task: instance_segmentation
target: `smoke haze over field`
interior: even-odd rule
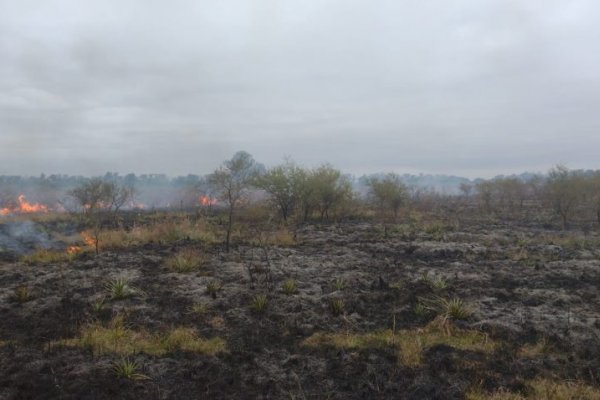
[[[464,0],[453,2],[438,0],[425,2],[332,0],[279,1],[275,0],[177,1],[74,1],[0,0],[0,174],[34,174],[45,173],[101,174],[108,170],[124,173],[164,172],[170,174],[207,173],[242,148],[267,165],[278,164],[286,154],[307,167],[328,161],[340,169],[357,174],[393,170],[400,173],[447,173],[474,177],[526,171],[544,171],[559,162],[574,168],[598,168],[597,150],[600,146],[600,51],[600,4],[593,0],[555,1]]]

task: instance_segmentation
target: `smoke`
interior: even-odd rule
[[[0,223],[0,255],[9,254],[20,255],[28,253],[37,249],[50,249],[55,247],[49,235],[38,225],[31,221],[22,221],[18,222],[13,221],[9,222]]]

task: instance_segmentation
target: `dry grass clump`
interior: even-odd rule
[[[207,283],[206,287],[207,293],[214,299],[218,298],[217,297],[217,293],[221,291],[223,286],[220,282],[215,281],[211,281]]]
[[[27,287],[23,286],[19,286],[14,289],[13,297],[16,302],[20,303],[24,303],[29,301],[33,299],[33,297],[31,293]]]
[[[283,292],[287,295],[291,295],[297,293],[298,289],[297,284],[295,280],[290,278],[283,282],[282,287]]]
[[[547,354],[553,351],[552,345],[548,341],[547,339],[543,338],[532,344],[526,344],[522,346],[518,353],[518,357],[530,358],[534,358],[543,355]]]
[[[201,221],[194,222],[188,219],[174,220],[155,222],[149,225],[137,226],[129,230],[120,229],[114,230],[106,230],[101,233],[100,238],[101,245],[105,248],[123,248],[151,243],[168,244],[186,239],[211,243],[216,243],[218,240],[214,231],[205,222]]]
[[[294,236],[287,228],[283,227],[276,230],[268,232],[262,232],[258,234],[260,235],[255,235],[249,239],[249,243],[254,246],[279,246],[283,247],[290,246],[296,244],[296,239],[295,241]]]
[[[329,302],[329,307],[331,312],[335,315],[340,315],[344,313],[345,307],[345,303],[343,299],[337,298],[331,298]]]
[[[251,306],[253,310],[257,313],[263,313],[265,312],[268,305],[268,297],[264,294],[257,294],[257,295],[253,297]]]
[[[478,389],[470,391],[466,395],[466,400],[518,400],[533,399],[556,400],[600,400],[600,389],[585,384],[580,382],[554,380],[556,379],[538,378],[527,382],[530,390],[526,395],[518,393],[513,393],[505,390],[501,390],[491,393]]]
[[[21,261],[29,265],[51,264],[67,262],[73,261],[76,257],[78,252],[61,251],[41,249],[29,254],[22,257]]]
[[[207,313],[208,311],[208,307],[206,304],[200,303],[194,303],[186,309],[188,314],[197,315],[203,315]]]
[[[207,261],[206,255],[196,250],[189,249],[181,251],[167,260],[166,264],[169,269],[175,272],[183,273],[195,271]]]
[[[225,351],[225,340],[218,338],[208,339],[203,339],[199,337],[195,329],[180,327],[170,331],[162,341],[164,347],[167,352],[170,352],[178,350],[206,354],[217,354]]]
[[[84,327],[77,338],[64,340],[57,343],[61,345],[88,348],[96,355],[113,353],[125,356],[141,352],[151,355],[161,355],[179,350],[212,355],[224,352],[226,348],[225,340],[219,338],[205,339],[198,336],[197,332],[191,328],[178,327],[164,334],[153,334],[143,330],[137,331],[126,327],[121,317],[115,317],[107,326],[97,323],[93,323]]]
[[[359,334],[333,333],[316,333],[303,341],[303,345],[311,347],[332,347],[342,349],[359,349],[391,347],[398,351],[398,359],[404,366],[419,366],[422,362],[422,353],[425,348],[440,344],[444,344],[459,349],[485,352],[490,353],[496,349],[497,343],[491,340],[482,332],[459,329],[447,324],[443,326],[437,319],[422,329],[401,330],[396,332],[389,330]]]
[[[473,311],[472,307],[458,297],[448,299],[437,296],[432,298],[420,298],[420,303],[427,309],[434,312],[446,321],[455,320],[466,320],[472,315]]]

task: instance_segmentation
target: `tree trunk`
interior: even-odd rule
[[[226,252],[229,253],[230,247],[230,240],[233,223],[233,212],[234,208],[232,204],[229,210],[228,223],[226,237]]]

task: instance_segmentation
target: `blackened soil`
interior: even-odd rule
[[[474,227],[434,236],[421,233],[408,237],[398,233],[384,235],[376,225],[355,223],[302,228],[298,233],[298,245],[268,248],[268,262],[262,249],[240,244],[231,254],[223,254],[219,248],[186,241],[167,246],[155,245],[104,252],[97,257],[85,256],[68,263],[30,266],[10,261],[0,262],[0,399],[197,399],[204,398],[321,399],[460,399],[475,385],[491,391],[500,388],[525,394],[528,380],[544,376],[579,380],[598,387],[600,374],[600,249],[579,251],[547,243],[532,228],[490,229]],[[502,345],[492,353],[459,349],[442,344],[424,348],[421,367],[404,366],[393,348],[346,349],[306,347],[301,342],[316,332],[354,333],[421,328],[433,318],[414,313],[419,299],[433,296],[462,299],[474,308],[473,316],[459,324],[462,328],[481,330]],[[179,326],[195,328],[202,337],[222,337],[227,343],[227,353],[211,356],[176,350],[162,356],[132,355],[148,380],[117,379],[111,367],[120,355],[94,356],[89,349],[56,345],[57,341],[76,337],[82,326],[93,321],[108,323],[116,314],[123,316],[130,328],[159,333]],[[164,261],[180,249],[203,248],[210,260],[196,273],[174,273],[167,268]],[[94,311],[92,305],[107,296],[106,282],[118,277],[127,279],[141,292],[126,300],[107,300],[103,311]],[[270,301],[264,314],[252,310],[252,302],[255,295],[265,293]],[[519,350],[544,340],[552,350],[531,356]],[[288,296],[281,290],[283,281],[295,279],[299,292]],[[344,300],[344,314],[336,315],[329,310],[332,298]],[[23,303],[15,299],[15,289],[25,287],[33,298]],[[207,293],[206,285],[213,281],[223,284],[215,299]],[[445,280],[446,286],[435,289],[427,280]],[[191,312],[192,305],[203,305],[204,313]]]

